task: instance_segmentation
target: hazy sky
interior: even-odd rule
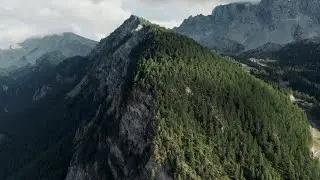
[[[70,31],[88,38],[98,40],[106,36],[110,33],[132,14],[141,16],[153,22],[170,28],[179,25],[182,21],[190,15],[205,14],[211,14],[212,9],[219,4],[224,4],[230,2],[240,1],[238,0],[0,0],[0,48],[5,48],[14,43],[19,42],[30,36],[41,35]],[[259,1],[257,0],[249,0],[252,1]]]

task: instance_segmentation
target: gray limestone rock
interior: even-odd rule
[[[66,180],[123,179],[148,179],[152,170],[157,179],[170,179],[168,173],[159,166],[155,161],[153,155],[154,148],[155,108],[155,96],[151,90],[141,89],[135,86],[130,87],[130,79],[136,66],[137,60],[131,55],[144,39],[149,35],[147,21],[132,15],[127,21],[108,37],[100,42],[89,56],[89,59],[94,59],[94,64],[89,74],[79,83],[77,87],[68,94],[68,98],[82,97],[87,98],[90,104],[85,105],[90,107],[95,113],[88,117],[81,117],[82,122],[75,135],[74,140],[74,144],[75,150],[67,173]]]
[[[320,5],[320,1],[316,0],[263,0],[259,3],[255,4],[247,2],[230,4],[218,6],[213,10],[212,14],[207,16],[199,15],[194,17],[190,17],[183,22],[179,27],[173,29],[177,32],[186,35],[207,46],[223,53],[235,53],[256,48],[261,46],[269,42],[282,45],[297,40],[304,39],[320,35]],[[243,48],[234,48],[234,46],[241,47],[242,44]]]

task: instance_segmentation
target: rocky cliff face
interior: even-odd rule
[[[113,179],[146,179],[150,176],[149,172],[157,167],[153,155],[153,150],[155,106],[155,97],[152,91],[148,91],[137,88],[133,88],[131,82],[136,66],[137,61],[135,53],[138,52],[137,47],[141,46],[141,42],[149,35],[148,29],[148,23],[137,17],[131,16],[126,22],[107,38],[101,41],[95,50],[90,54],[90,59],[94,59],[94,64],[92,70],[81,84],[81,89],[77,90],[78,94],[73,94],[73,98],[81,96],[85,98],[85,102],[90,102],[86,106],[91,107],[86,112],[94,112],[86,116],[76,115],[82,118],[82,125],[77,131],[74,140],[76,151],[72,159],[67,175],[66,180]],[[81,102],[76,102],[77,106],[81,106]],[[165,176],[159,172],[157,176]]]
[[[8,84],[15,81],[8,79],[0,79],[0,83],[4,87],[0,91],[0,96],[3,100],[0,104],[3,108],[0,117],[6,119],[8,123],[0,122],[9,128],[0,128],[0,132],[10,132],[18,140],[27,134],[31,134],[23,140],[31,146],[38,142],[33,141],[41,137],[38,141],[43,145],[50,147],[48,151],[42,146],[37,146],[29,153],[12,154],[11,158],[4,158],[11,151],[18,152],[22,144],[20,141],[14,142],[4,148],[0,154],[4,159],[0,164],[0,168],[4,169],[4,174],[0,174],[0,178],[15,179],[22,179],[26,176],[31,179],[46,178],[73,180],[116,179],[148,179],[152,169],[158,179],[170,179],[167,174],[156,162],[154,158],[155,119],[155,95],[151,89],[141,89],[133,86],[132,82],[138,59],[144,47],[144,42],[154,34],[150,31],[151,23],[132,15],[126,22],[107,38],[102,40],[86,58],[76,57],[61,61],[64,54],[57,52],[47,53],[37,60],[35,65],[30,67],[26,77],[16,79],[17,83]],[[29,121],[30,125],[22,125],[23,116],[34,119]],[[11,167],[6,166],[13,160],[17,163]],[[43,162],[49,162],[56,165],[43,166]],[[44,113],[51,117],[44,120]],[[49,159],[50,156],[60,156],[55,159]],[[36,154],[44,154],[49,157],[43,157]],[[40,127],[41,131],[32,130]],[[28,159],[27,164],[21,160]],[[8,117],[13,114],[13,118]]]
[[[293,41],[320,35],[320,17],[319,13],[320,7],[320,2],[316,0],[262,0],[259,4],[245,3],[233,3],[231,4],[218,6],[213,10],[211,15],[205,16],[200,15],[194,17],[190,17],[183,22],[180,27],[174,29],[175,31],[188,36],[209,47],[224,53],[233,52],[235,53],[243,50],[243,49],[247,50],[256,48],[269,42],[277,44],[285,44]],[[232,48],[235,46],[241,47],[243,44],[244,49],[238,48]]]
[[[60,35],[53,35],[47,36],[40,38],[32,38],[28,39],[21,43],[15,45],[11,45],[9,49],[0,50],[0,69],[13,70],[24,66],[28,64],[35,64],[36,60],[42,56],[47,53],[54,52],[60,52],[63,56],[67,57],[78,56],[76,55],[82,56],[86,56],[92,49],[96,44],[96,42],[82,37],[72,33],[64,33]]]

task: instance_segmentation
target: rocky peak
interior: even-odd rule
[[[67,175],[66,180],[81,179],[99,179],[99,177],[105,179],[146,179],[147,173],[155,165],[148,165],[152,162],[152,154],[148,153],[152,147],[152,132],[146,135],[147,129],[152,129],[154,98],[150,92],[146,92],[140,89],[134,89],[134,100],[128,100],[130,84],[138,59],[135,56],[135,52],[150,32],[146,26],[151,26],[151,24],[143,19],[136,16],[131,16],[123,24],[106,38],[101,41],[89,56],[93,64],[89,72],[78,85],[68,94],[72,94],[71,98],[83,97],[87,103],[82,105],[80,101],[76,106],[86,106],[91,108],[86,111],[94,113],[87,116],[81,116],[77,110],[70,116],[79,116],[82,124],[77,131],[74,140],[75,145],[77,149],[73,156]],[[93,154],[90,149],[95,149]]]
[[[113,50],[119,46],[119,45],[127,40],[132,37],[132,35],[141,33],[140,32],[140,31],[145,29],[144,27],[150,26],[152,24],[151,23],[144,19],[140,17],[133,15],[131,15],[125,22],[107,37],[103,39],[98,43],[97,47],[93,49],[89,56],[90,59],[94,59],[97,54],[108,53],[108,52]]]
[[[244,13],[246,12],[244,11],[250,11],[250,9],[254,7],[254,5],[248,2],[236,2],[238,3],[234,3],[225,5],[221,5],[214,8],[212,12],[212,16],[213,16],[215,21],[222,22],[231,21],[236,18],[239,14]]]
[[[61,43],[65,42],[76,41],[80,43],[86,43],[91,45],[96,43],[95,41],[82,37],[71,32],[63,32],[65,33],[58,34],[54,34],[48,35],[41,37],[32,37],[27,39],[21,43],[18,44],[23,47],[25,49],[29,49],[35,46],[43,45],[47,45],[44,47],[48,47],[50,45],[55,47],[59,45],[54,43]]]

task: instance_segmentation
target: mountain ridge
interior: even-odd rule
[[[270,97],[282,99],[285,107],[290,106],[291,102],[287,96],[279,95],[270,87],[251,77],[232,62],[220,57],[188,38],[156,26],[144,26],[139,32],[134,31],[141,23],[133,17],[127,21],[109,37],[102,41],[102,45],[106,42],[113,42],[113,44],[106,43],[103,52],[112,53],[96,57],[90,79],[80,86],[87,88],[80,90],[78,96],[90,98],[94,96],[94,101],[90,103],[90,109],[97,109],[91,116],[92,120],[88,121],[89,117],[85,116],[85,122],[77,131],[75,139],[77,149],[72,159],[66,179],[108,178],[113,179],[145,179],[149,178],[160,179],[175,179],[179,177],[183,179],[212,178],[224,179],[231,175],[248,178],[258,178],[262,176],[277,178],[290,176],[294,177],[299,175],[281,165],[290,174],[283,173],[272,168],[270,174],[259,173],[254,170],[242,174],[240,170],[228,171],[227,164],[219,166],[219,162],[214,160],[211,155],[205,153],[210,146],[205,141],[199,140],[204,144],[189,145],[198,142],[197,138],[193,141],[192,132],[198,132],[193,136],[214,136],[224,132],[227,127],[224,123],[218,125],[222,118],[219,113],[224,114],[220,108],[223,99],[218,100],[216,105],[210,103],[215,101],[215,96],[206,95],[201,98],[214,98],[205,102],[195,99],[202,94],[207,94],[200,89],[206,89],[210,92],[213,79],[223,72],[227,72],[227,79],[242,79],[238,87],[245,87],[249,82],[256,88],[260,87],[265,90],[254,92],[248,91],[248,94],[263,93],[274,94],[265,98],[263,102],[268,102]],[[214,164],[208,163],[203,169],[200,163],[202,158],[209,158]],[[307,124],[303,118],[297,121],[298,125],[307,129]],[[261,142],[262,153],[268,152],[263,147],[276,142]],[[200,109],[208,108],[208,115],[199,115]],[[268,158],[266,168],[278,163]],[[208,130],[204,132],[199,130],[211,126],[216,127],[215,131]],[[263,136],[254,128],[249,132],[259,136]],[[239,89],[222,83],[221,86],[228,89]],[[257,104],[247,102],[243,103],[256,108]],[[302,148],[301,152],[308,154],[310,150]],[[193,110],[193,103],[202,108]],[[184,140],[175,139],[175,137],[189,137]],[[217,97],[224,96],[223,92],[219,96],[219,91],[215,91]],[[242,118],[244,125],[250,118]],[[197,156],[195,152],[205,152],[201,156]],[[290,112],[282,108],[281,112],[286,114]],[[269,151],[266,156],[276,157]],[[237,122],[230,119],[229,126]],[[281,142],[285,143],[285,136],[281,136]],[[262,118],[267,121],[271,120],[276,123],[274,119]],[[259,128],[259,123],[252,120],[255,125]],[[278,122],[279,127],[287,126]],[[295,133],[305,131],[296,129]],[[204,79],[208,75],[208,82]],[[211,117],[212,121],[205,121]],[[313,160],[309,160],[312,167]],[[176,93],[184,96],[175,96]],[[217,122],[216,126],[210,123]],[[88,88],[96,90],[87,91]],[[234,99],[226,96],[228,100]],[[178,108],[184,106],[185,110]],[[223,82],[218,80],[214,83]],[[271,131],[272,128],[264,131]],[[222,158],[222,154],[217,159]],[[192,111],[189,113],[180,113]],[[297,117],[303,117],[297,114]],[[170,144],[179,146],[170,146]]]
[[[15,45],[10,46],[10,48],[6,49],[0,50],[0,69],[16,69],[24,66],[28,64],[35,64],[35,61],[45,54],[55,51],[60,51],[64,56],[69,57],[76,56],[78,55],[83,56],[87,55],[96,44],[96,42],[80,36],[73,33],[68,32],[57,35],[55,34],[41,37],[34,37],[27,39],[24,41]]]
[[[244,46],[244,50],[248,50],[256,48],[269,42],[279,44],[286,44],[296,40],[308,38],[320,35],[320,31],[316,30],[320,28],[320,17],[317,13],[320,9],[319,1],[311,0],[303,1],[299,0],[283,1],[275,0],[266,0],[254,4],[247,2],[237,3],[233,3],[225,5],[221,5],[214,8],[211,15],[206,16],[200,15],[186,19],[179,27],[173,28],[177,32],[186,35],[211,48],[215,48],[223,53],[223,51],[220,46],[227,48],[233,47],[227,41],[234,41],[233,45],[240,44]],[[221,39],[224,41],[218,41],[215,39]],[[240,51],[233,51],[233,53],[237,53]]]

